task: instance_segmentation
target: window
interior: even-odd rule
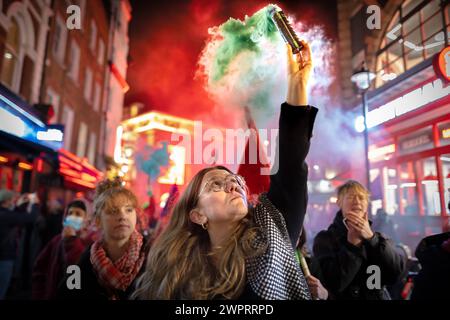
[[[436,158],[432,157],[418,161],[419,173],[419,179],[421,184],[422,192],[422,199],[425,215],[429,215],[434,216],[441,214],[440,195],[439,193],[437,171],[435,159]]]
[[[101,87],[99,83],[97,81],[95,84],[94,99],[93,106],[95,111],[99,111],[100,109],[100,105],[101,91]]]
[[[59,106],[60,98],[59,96],[53,89],[49,88],[47,90],[47,94],[46,103],[48,103],[52,105],[55,113],[53,117],[50,121],[51,125],[52,124],[58,123],[59,110]]]
[[[393,215],[399,215],[399,204],[398,179],[397,169],[393,166],[387,166],[382,169],[384,180],[383,178],[384,184],[384,188],[386,203],[386,213]]]
[[[96,146],[97,139],[97,135],[95,133],[91,132],[90,135],[89,140],[88,155],[87,153],[88,160],[91,164],[95,164]]]
[[[85,157],[86,151],[86,146],[88,129],[86,123],[82,122],[81,121],[78,134],[77,147],[76,155],[81,158]]]
[[[89,47],[93,53],[96,49],[97,33],[97,29],[96,25],[94,21],[91,21],[91,27]]]
[[[98,62],[102,67],[104,62],[105,49],[105,45],[103,40],[101,38],[99,41],[98,59]]]
[[[412,161],[401,164],[400,169],[399,183],[400,193],[400,199],[405,215],[410,216],[416,216],[420,214],[420,210],[418,200],[417,192],[416,173],[416,169]]]
[[[84,88],[84,96],[86,100],[86,101],[91,102],[92,90],[92,85],[93,77],[92,70],[89,68],[86,69]]]
[[[5,44],[5,49],[4,51],[1,74],[1,82],[11,88],[13,88],[14,84],[14,79],[15,75],[19,74],[18,70],[19,60],[20,40],[19,27],[15,19],[12,19],[11,26],[8,31],[7,38]]]
[[[403,16],[405,16],[415,9],[422,1],[423,0],[408,0],[404,2],[402,6],[402,12]]]
[[[445,154],[440,157],[440,159],[442,163],[442,169],[444,184],[444,194],[445,204],[448,204],[450,201],[450,154]],[[447,215],[450,215],[450,211],[448,207],[445,208]]]
[[[381,42],[377,57],[377,78],[375,84],[378,87],[395,78],[402,73],[414,67],[423,61],[432,57],[438,52],[444,48],[445,44],[444,32],[448,32],[443,23],[442,14],[443,8],[441,7],[440,0],[410,0],[405,2],[394,15]]]
[[[74,39],[71,44],[70,58],[69,65],[70,63],[69,72],[69,76],[76,82],[74,83],[78,83],[79,75],[80,54],[80,48],[76,41]]]
[[[73,128],[74,117],[74,113],[72,109],[68,106],[66,105],[64,108],[64,110],[62,115],[61,122],[64,126],[64,148],[70,151],[71,151],[72,134]]]
[[[67,30],[65,23],[63,21],[59,15],[56,19],[55,28],[53,46],[53,53],[56,59],[60,64],[64,63],[64,58],[66,46]]]
[[[422,16],[424,20],[425,20],[437,13],[440,9],[440,3],[439,5],[440,0],[432,0],[429,5],[425,6],[421,11]],[[442,16],[440,14],[440,16],[442,20]]]

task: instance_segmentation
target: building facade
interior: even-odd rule
[[[369,147],[370,174],[372,197],[372,213],[382,208],[397,223],[400,240],[414,248],[418,241],[425,236],[448,229],[450,212],[448,207],[450,190],[450,88],[445,68],[439,70],[436,66],[437,59],[445,60],[445,48],[449,47],[450,13],[449,1],[435,0],[431,1],[409,0],[405,1],[340,1],[338,5],[339,11],[339,27],[341,63],[341,89],[346,108],[361,108],[361,98],[356,94],[350,80],[352,73],[360,68],[363,61],[375,76],[372,84],[367,93],[367,120]],[[380,28],[371,30],[367,27],[367,19],[371,16],[367,12],[368,5],[377,5],[381,10]]]
[[[20,101],[19,106],[28,104],[32,114],[35,104],[52,104],[54,113],[47,124],[52,125],[59,124],[63,126],[64,132],[61,151],[57,158],[81,163],[82,167],[77,173],[72,166],[64,171],[57,167],[65,182],[71,181],[70,185],[92,189],[99,172],[104,169],[104,156],[113,156],[113,149],[104,146],[114,145],[115,134],[108,134],[108,130],[114,131],[120,121],[122,112],[123,96],[127,88],[126,77],[128,50],[128,24],[131,18],[131,8],[129,2],[121,0],[99,1],[73,0],[24,0],[20,1],[0,1],[0,81],[7,91],[6,95],[15,94]],[[93,176],[86,172],[94,172]]]

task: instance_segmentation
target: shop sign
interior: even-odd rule
[[[436,55],[433,61],[433,64],[436,74],[447,83],[450,82],[450,46],[445,47],[440,53]]]
[[[419,134],[410,135],[402,139],[399,139],[399,150],[402,154],[406,153],[415,152],[427,149],[433,142],[431,129],[425,132],[417,133]]]
[[[450,93],[450,85],[445,85],[441,79],[437,79],[432,82],[430,82],[421,87],[410,92],[396,99],[369,112],[368,115],[367,122],[368,128],[372,128],[402,115],[422,107],[430,103],[438,100],[449,95]]]

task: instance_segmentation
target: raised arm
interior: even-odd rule
[[[283,215],[285,219],[292,244],[295,247],[303,222],[306,211],[307,201],[307,178],[308,172],[305,160],[309,150],[314,122],[318,109],[307,105],[307,83],[312,67],[311,52],[307,43],[303,43],[304,49],[295,60],[289,45],[288,49],[288,90],[286,102],[281,107],[279,123],[278,148],[271,178],[271,182],[267,197]]]

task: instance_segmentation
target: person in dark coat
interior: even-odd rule
[[[13,273],[15,261],[17,257],[18,227],[22,227],[33,223],[36,219],[39,213],[39,200],[36,195],[24,194],[15,202],[15,193],[3,188],[0,192],[0,300],[4,299],[10,284]]]
[[[138,201],[135,195],[128,189],[124,187],[122,181],[118,178],[112,181],[106,180],[97,185],[94,201],[94,208],[95,222],[102,234],[100,239],[96,241],[83,252],[78,263],[80,280],[78,287],[76,279],[72,282],[71,277],[72,273],[68,273],[58,286],[57,299],[121,300],[128,299],[135,287],[135,280],[143,268],[148,250],[145,239],[136,229]]]
[[[369,192],[357,181],[349,181],[338,188],[338,204],[340,208],[328,230],[321,231],[315,238],[313,248],[314,255],[320,269],[320,279],[324,285],[330,292],[334,299],[371,300],[377,300],[390,299],[384,286],[394,284],[405,268],[405,259],[395,250],[394,243],[381,233],[372,231],[368,215]],[[380,273],[377,280],[377,270],[373,271],[369,266],[379,267]]]
[[[419,272],[414,281],[414,286],[411,297],[411,300],[433,300],[440,299],[450,301],[450,232],[446,232],[439,234],[430,236],[423,239],[417,247],[415,254],[417,258],[418,258],[422,268]]]
[[[34,265],[32,277],[32,299],[36,300],[41,299],[47,300],[56,298],[56,294],[59,283],[65,276],[67,267],[78,263],[80,257],[84,250],[88,241],[80,236],[84,223],[87,219],[87,212],[85,203],[80,200],[75,200],[68,205],[64,215],[64,226],[62,232],[51,240],[44,248],[39,255]]]

